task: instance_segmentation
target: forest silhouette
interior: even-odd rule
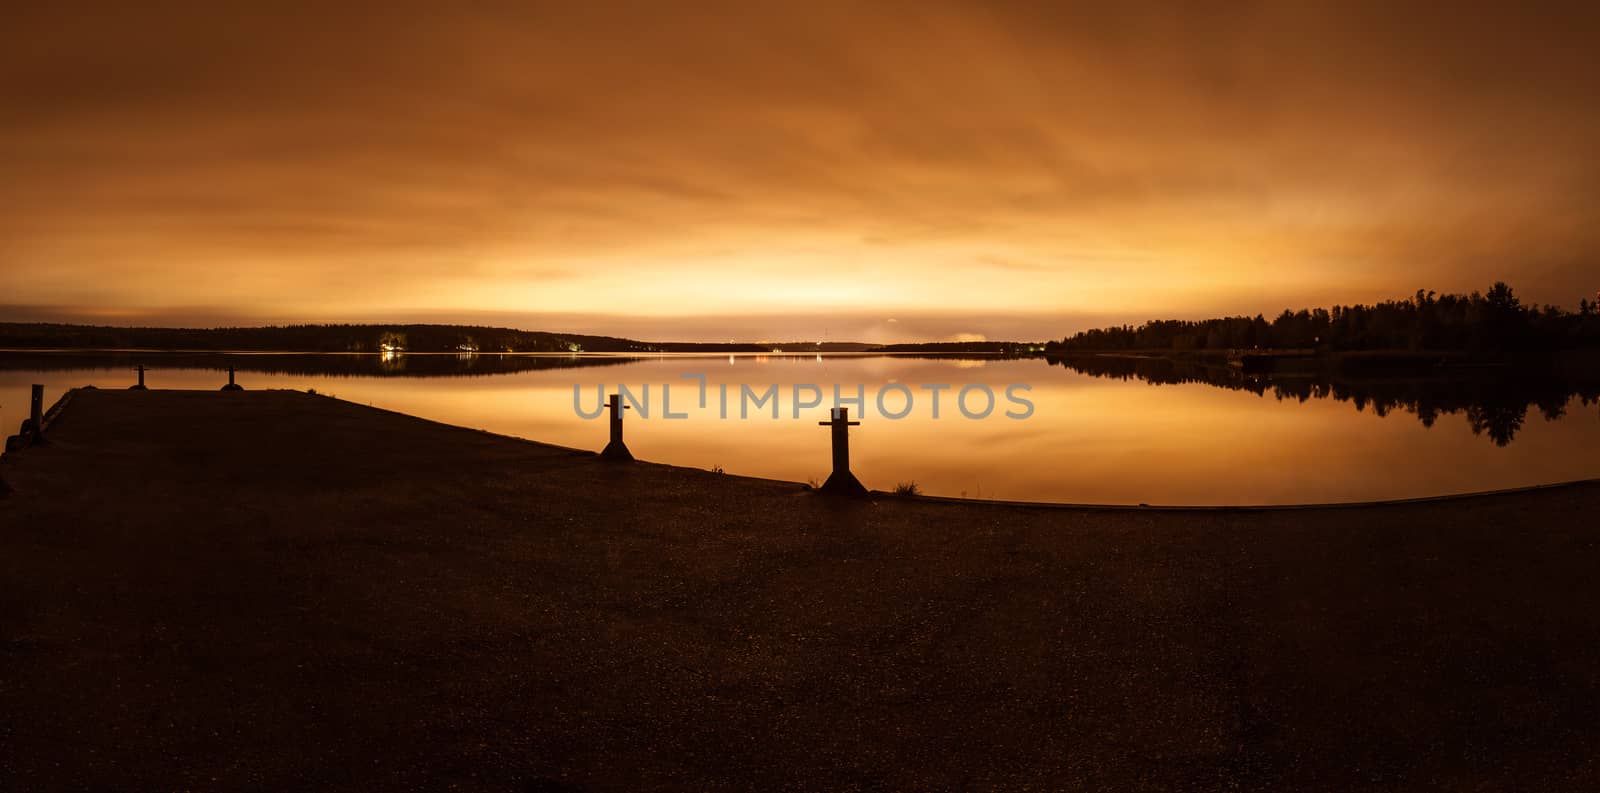
[[[1465,295],[1419,290],[1410,298],[1379,303],[1284,311],[1270,321],[1262,314],[1198,320],[1153,320],[1137,326],[1127,325],[1086,330],[1049,344],[1047,350],[1156,350],[1175,351],[1249,349],[1285,349],[1455,351],[1482,353],[1600,348],[1600,308],[1585,298],[1575,313],[1553,305],[1523,304],[1506,282],[1496,282],[1487,292]]]

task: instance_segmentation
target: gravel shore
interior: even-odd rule
[[[589,454],[467,430],[297,392],[78,391],[50,430],[50,444],[7,456],[0,473],[16,492],[0,501],[0,789],[63,789],[897,789],[1012,788],[1114,790],[1595,790],[1600,781],[1600,483],[1410,504],[1296,510],[1175,510],[1042,508],[881,496],[837,502],[792,484],[645,463],[608,465]]]

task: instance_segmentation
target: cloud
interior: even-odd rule
[[[178,317],[191,305],[216,315],[349,317],[400,314],[631,317],[685,334],[705,316],[786,318],[806,328],[894,311],[902,332],[943,339],[954,328],[1017,333],[1008,316],[1036,318],[1022,338],[1059,337],[1065,317],[1271,312],[1286,305],[1378,299],[1426,288],[1468,290],[1505,277],[1532,299],[1570,304],[1594,291],[1591,252],[1600,241],[1591,213],[1600,179],[1600,74],[1588,63],[1598,15],[1520,7],[1435,9],[1360,2],[1272,4],[1158,13],[1090,3],[528,4],[489,11],[400,3],[380,15],[293,3],[260,10],[110,6],[95,15],[38,4],[7,19],[0,50],[0,291],[10,303]]]

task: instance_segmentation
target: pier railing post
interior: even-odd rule
[[[220,389],[223,391],[243,391],[242,387],[236,384],[235,379],[235,367],[230,365],[228,368],[228,383]]]
[[[603,459],[618,461],[631,461],[635,459],[623,441],[623,411],[628,407],[620,402],[620,394],[611,394],[607,403],[609,410],[610,438],[609,442],[599,455]]]
[[[30,441],[32,445],[45,445],[46,441],[43,430],[44,398],[44,385],[34,383],[31,387],[30,414],[30,432],[32,437]]]
[[[138,378],[137,385],[131,386],[129,390],[147,390],[145,383],[145,367],[141,364],[136,366]]]
[[[832,495],[858,496],[867,494],[867,490],[856,478],[850,470],[848,438],[848,427],[860,425],[859,421],[848,421],[848,408],[837,407],[832,410],[831,421],[819,422],[819,426],[831,426],[832,452],[832,472],[820,489],[821,493]]]

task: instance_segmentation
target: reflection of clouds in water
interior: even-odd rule
[[[1246,381],[1219,371],[1220,389],[1169,370],[1149,381],[1106,361],[1107,371],[1081,371],[1036,360],[964,360],[902,356],[772,356],[758,369],[750,355],[725,368],[722,355],[581,358],[581,369],[566,355],[544,357],[479,355],[472,370],[452,354],[406,354],[404,374],[381,371],[378,354],[315,356],[165,356],[154,362],[151,387],[214,390],[226,380],[225,365],[240,363],[239,383],[249,390],[305,389],[444,422],[597,452],[607,441],[607,423],[573,415],[573,385],[582,384],[585,407],[594,410],[597,386],[651,386],[651,418],[627,417],[627,443],[639,459],[799,482],[828,474],[829,441],[823,404],[792,417],[793,383],[817,383],[829,402],[836,382],[849,397],[864,383],[868,415],[851,432],[852,468],[865,485],[883,490],[913,479],[926,493],[1088,503],[1222,504],[1316,502],[1432,495],[1572,480],[1599,475],[1600,423],[1588,385],[1579,396],[1529,380],[1507,395],[1485,383],[1440,386],[1387,378],[1375,384]],[[94,383],[104,388],[124,388],[132,382],[132,357],[73,364],[62,356],[35,356],[30,364],[0,355],[0,399],[6,432],[14,432],[27,410],[29,383],[44,382],[52,404],[65,386]],[[995,413],[987,420],[967,420],[955,407],[959,388],[986,382],[998,397]],[[778,383],[781,420],[753,409],[748,420],[738,419],[739,385],[746,383],[759,391]],[[903,421],[878,416],[875,394],[890,381],[908,385],[917,402]],[[1005,419],[1005,384],[1027,382],[1038,411],[1026,421]],[[691,413],[687,420],[661,419],[663,383],[672,384],[672,410]],[[706,406],[699,406],[698,383],[678,376],[702,371],[710,386]],[[935,421],[926,383],[947,383]],[[730,419],[717,420],[719,384],[729,387]],[[1431,430],[1418,420],[1422,415],[1440,418]],[[887,406],[897,410],[901,397],[891,393]]]

